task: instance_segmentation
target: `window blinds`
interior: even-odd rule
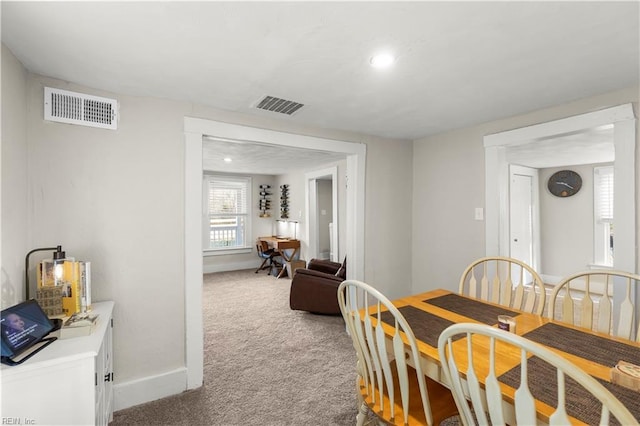
[[[596,221],[600,223],[613,223],[614,177],[614,173],[613,166],[612,166],[594,168],[594,196]]]
[[[236,179],[224,177],[208,177],[208,210],[210,215],[230,215],[247,214],[248,207],[247,202],[248,180],[244,179]]]

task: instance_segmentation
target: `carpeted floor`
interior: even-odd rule
[[[198,389],[116,412],[111,426],[134,425],[354,425],[356,416],[355,375],[356,355],[341,316],[322,316],[290,310],[288,306],[290,282],[288,278],[275,279],[264,272],[255,275],[252,270],[205,274],[203,291],[204,331],[204,386]]]

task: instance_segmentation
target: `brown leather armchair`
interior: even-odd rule
[[[307,268],[303,268],[297,269],[291,283],[290,298],[290,308],[293,310],[300,310],[307,311],[312,313],[330,315],[340,315],[341,313],[338,303],[337,294],[337,290],[340,283],[346,279],[346,259],[342,264],[327,260],[313,259],[308,262]]]

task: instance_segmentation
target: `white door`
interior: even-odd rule
[[[510,256],[526,263],[539,271],[539,238],[538,189],[538,173],[537,169],[514,165],[510,165],[509,209],[510,223],[509,231],[510,239]]]

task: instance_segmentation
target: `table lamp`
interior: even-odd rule
[[[36,252],[43,251],[56,250],[53,252],[54,274],[58,279],[62,277],[63,271],[63,267],[64,261],[66,257],[65,253],[62,249],[61,245],[55,247],[51,247],[37,248],[32,250],[28,252],[25,258],[25,300],[29,300],[29,292],[30,288],[29,283],[29,260],[31,255]]]

